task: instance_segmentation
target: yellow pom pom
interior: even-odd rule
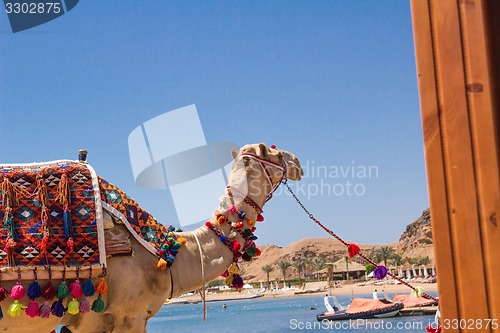
[[[68,307],[67,312],[70,314],[75,315],[79,313],[79,305],[80,307],[79,301],[74,298],[68,303]]]
[[[416,287],[414,291],[413,289],[411,293],[412,297],[418,298],[416,297],[421,297],[423,295],[424,291],[425,290],[421,287]]]
[[[162,258],[160,258],[157,264],[157,268],[159,268],[161,270],[165,270],[167,267],[167,262]]]
[[[183,245],[185,244],[187,240],[185,239],[187,238],[181,237],[180,237],[175,240]]]
[[[9,307],[7,311],[10,316],[15,317],[20,315],[21,314],[21,310],[26,307],[21,304],[20,305],[18,300],[15,300]]]
[[[169,232],[168,235],[168,237],[174,237],[174,233],[173,232]]]
[[[228,275],[230,276],[226,277],[225,281],[224,281],[227,286],[232,286],[234,277],[233,275]]]
[[[232,274],[238,274],[240,273],[239,269],[235,263],[234,263],[228,268],[228,272]]]

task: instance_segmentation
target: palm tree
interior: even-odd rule
[[[311,263],[312,267],[317,273],[317,278],[319,282],[320,277],[320,273],[318,271],[322,270],[325,266],[326,262],[326,259],[321,257],[316,257],[312,259]]]
[[[376,257],[378,262],[383,261],[385,267],[387,267],[387,261],[391,259],[392,259],[395,254],[395,252],[393,248],[386,246],[384,246],[376,250]]]
[[[305,266],[305,261],[303,257],[296,257],[293,261],[292,265],[297,271],[298,272],[299,284],[302,285],[301,278],[301,273],[303,273]]]
[[[271,264],[267,264],[267,265],[262,266],[262,270],[267,274],[267,289],[269,289],[270,279],[270,274],[273,270],[274,272],[274,268]]]
[[[351,259],[346,255],[345,257],[344,255],[344,259],[346,264],[346,280],[349,280],[349,262],[351,262]]]
[[[293,265],[289,262],[283,259],[279,261],[276,264],[282,272],[285,284],[286,284],[286,272],[288,268],[292,266]]]
[[[404,260],[403,259],[403,255],[400,253],[395,253],[392,258],[392,264],[399,268],[399,266],[401,266]]]

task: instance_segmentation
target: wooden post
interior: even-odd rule
[[[499,27],[500,7],[497,0],[412,0],[411,3],[424,140],[429,193],[442,321],[445,332],[500,332],[500,285],[496,279],[500,278],[500,221],[498,221],[500,202],[499,159],[499,97]]]

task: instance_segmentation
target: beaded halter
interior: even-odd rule
[[[242,201],[254,209],[257,214],[257,221],[261,223],[264,219],[262,215],[263,210],[254,200],[235,187],[231,185],[227,187],[227,193],[232,202],[231,207],[221,204],[222,212],[218,210],[214,213],[216,225],[209,221],[205,225],[216,234],[223,243],[230,249],[233,254],[233,264],[221,275],[225,278],[225,283],[230,286],[240,290],[243,286],[243,281],[239,273],[239,269],[237,263],[241,257],[244,261],[250,261],[255,257],[260,256],[260,251],[256,246],[254,242],[257,238],[253,233],[256,229],[254,220],[249,219],[243,210],[238,210],[234,202],[234,197],[241,197]],[[286,166],[283,159],[283,155],[279,153],[280,164],[264,159],[256,155],[248,153],[243,153],[238,158],[248,157],[258,162],[265,174],[270,186],[270,191],[266,198],[265,202],[271,199],[272,195],[277,189],[286,175]],[[274,167],[281,171],[281,177],[279,181],[274,184],[267,166]],[[230,224],[230,232],[227,236],[217,227],[227,223]],[[238,233],[244,240],[244,244],[240,244],[235,238]],[[275,145],[270,148],[275,149]]]

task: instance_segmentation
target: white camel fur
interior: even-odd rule
[[[147,250],[132,237],[132,256],[108,257],[107,281],[109,288],[108,294],[103,297],[106,307],[103,314],[93,312],[75,315],[66,314],[62,319],[54,316],[47,319],[39,318],[29,318],[24,312],[18,317],[12,318],[6,314],[0,322],[0,329],[17,333],[40,332],[49,332],[59,325],[65,325],[74,333],[145,333],[148,320],[158,313],[165,300],[171,296],[175,297],[189,291],[197,289],[217,277],[228,268],[233,261],[233,254],[214,232],[204,225],[192,232],[180,232],[176,236],[187,238],[187,243],[180,249],[173,265],[165,270],[159,270],[156,266],[158,258]],[[253,144],[242,147],[239,152],[233,151],[234,162],[228,183],[235,188],[248,190],[247,195],[261,207],[265,204],[266,198],[272,190],[272,185],[279,183],[283,176],[291,180],[300,180],[303,173],[298,160],[293,154],[283,150],[269,148],[263,144]],[[246,212],[248,219],[256,221],[257,213],[252,207],[238,198],[233,198],[237,208]],[[240,156],[248,153],[274,163],[283,163],[285,167],[285,175],[281,170],[270,165],[263,165],[256,159]],[[115,223],[112,232],[126,237],[128,232],[122,224]],[[217,227],[226,237],[230,232],[230,226],[227,224]],[[6,300],[0,304],[5,312],[11,300]],[[227,191],[220,201],[230,202]],[[14,283],[6,283],[2,285],[9,291]],[[238,234],[236,239],[243,245],[244,239]],[[27,304],[27,299],[22,299],[22,303]],[[217,225],[214,217],[211,222]],[[196,237],[200,244],[199,248]],[[268,176],[263,168],[267,170]]]

